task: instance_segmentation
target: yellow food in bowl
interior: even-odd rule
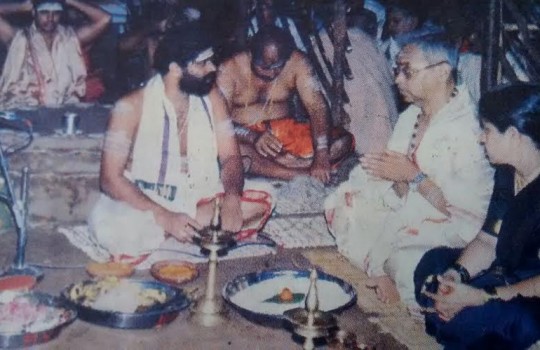
[[[192,278],[196,275],[196,271],[193,267],[185,265],[167,265],[162,267],[158,271],[158,273],[161,278],[173,280],[187,280]]]

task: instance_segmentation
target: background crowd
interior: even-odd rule
[[[333,1],[293,1],[273,0],[265,1],[229,0],[204,1],[182,0],[122,0],[112,1],[84,1],[111,14],[107,27],[100,31],[98,36],[89,41],[81,43],[87,76],[86,81],[87,89],[81,100],[86,101],[111,102],[125,93],[143,84],[152,72],[152,56],[160,37],[168,30],[189,21],[198,21],[211,29],[217,49],[216,64],[221,62],[246,46],[249,38],[258,27],[257,21],[271,21],[291,32],[298,47],[305,52],[313,63],[320,66],[318,72],[321,79],[331,83],[330,77],[324,77],[324,71],[333,60],[331,48],[325,45],[324,58],[318,52],[319,44],[333,20],[334,6]],[[479,26],[487,15],[487,1],[472,2],[459,0],[451,0],[440,2],[406,0],[349,0],[348,5],[348,27],[358,27],[376,42],[382,53],[392,62],[399,49],[399,41],[408,37],[443,31],[452,37],[460,47],[462,54],[460,61],[461,79],[466,81],[474,100],[478,101],[480,90],[479,83],[480,57]],[[24,1],[25,7],[16,11],[7,12],[3,9],[11,3],[3,3],[0,7],[0,17],[14,27],[27,27],[33,22],[30,1]],[[69,5],[69,0],[59,23],[78,29],[92,22],[92,18],[78,7]],[[511,57],[516,73],[522,80],[527,78],[527,66],[517,57]],[[365,51],[365,40],[356,41],[350,38],[347,52]],[[0,49],[0,59],[3,66],[9,43],[3,38],[4,44]],[[539,12],[533,2],[524,2],[526,11]],[[361,65],[373,71],[373,54]],[[354,56],[349,59],[351,67],[356,60]],[[349,79],[355,75],[346,70]]]

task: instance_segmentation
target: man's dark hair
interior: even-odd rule
[[[207,29],[198,23],[187,23],[187,24],[177,27],[167,32],[163,38],[159,43],[154,56],[154,67],[160,74],[164,75],[168,72],[170,63],[175,62],[181,67],[184,68],[192,61],[203,51],[209,48],[213,47],[213,42]]]
[[[427,5],[426,1],[412,0],[391,0],[386,4],[387,10],[395,10],[399,11],[408,17],[414,17],[418,19],[418,26],[422,25],[425,20],[427,16],[426,9]]]
[[[277,48],[279,57],[281,59],[288,60],[295,48],[295,45],[292,36],[284,30],[273,25],[269,25],[261,28],[252,38],[250,42],[250,50],[253,58],[262,58],[266,46],[273,44]]]

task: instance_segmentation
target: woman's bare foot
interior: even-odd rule
[[[367,287],[375,289],[376,294],[378,299],[383,302],[388,304],[393,303],[400,301],[400,296],[398,291],[393,280],[389,277],[385,275],[386,276],[381,276],[369,278],[366,284]]]

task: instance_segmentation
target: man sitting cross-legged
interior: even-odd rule
[[[241,153],[250,164],[244,164],[250,173],[288,180],[296,176],[310,174],[324,182],[329,182],[331,164],[342,159],[351,150],[352,138],[344,129],[330,131],[328,125],[328,110],[322,94],[320,85],[306,57],[300,52],[294,49],[294,44],[289,34],[274,26],[265,26],[252,39],[249,51],[241,52],[223,63],[218,72],[218,85],[230,106]],[[290,98],[297,92],[310,117],[310,123],[304,123],[293,120],[289,105]]]
[[[190,24],[166,34],[156,50],[154,67],[159,72],[142,88],[131,93],[118,101],[111,114],[105,141],[101,163],[100,184],[104,193],[94,208],[89,220],[91,231],[99,243],[115,257],[126,255],[136,257],[147,251],[158,248],[168,233],[180,241],[188,241],[202,228],[209,225],[214,207],[211,197],[222,191],[221,220],[223,230],[238,232],[251,223],[261,224],[269,215],[270,205],[254,197],[243,203],[242,198],[244,182],[241,160],[224,99],[215,86],[215,67],[211,61],[213,53],[208,35],[199,25]]]

